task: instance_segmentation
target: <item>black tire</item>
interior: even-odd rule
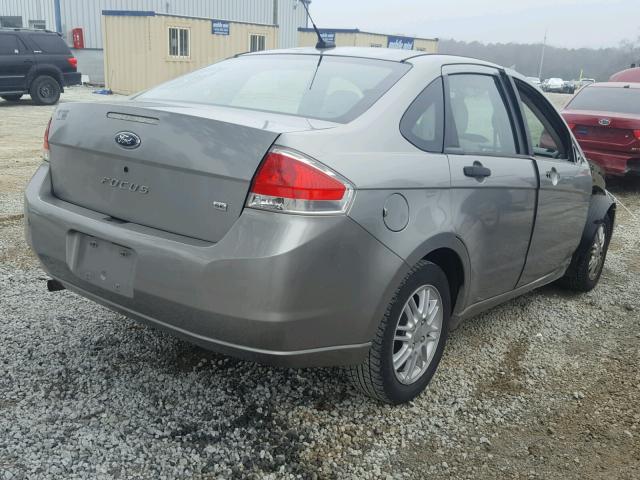
[[[13,95],[3,95],[0,97],[6,101],[12,102],[16,102],[20,100],[22,96],[22,94],[17,94]]]
[[[420,261],[406,276],[394,295],[378,328],[367,358],[362,364],[347,368],[347,374],[355,387],[364,394],[380,401],[394,405],[410,401],[424,390],[433,376],[441,359],[448,335],[451,304],[449,286],[445,273],[436,264],[426,261]],[[394,339],[404,306],[417,289],[427,284],[438,291],[442,304],[442,325],[435,352],[418,378],[410,384],[400,383],[393,368],[393,356],[396,343]]]
[[[574,257],[570,266],[564,277],[558,281],[560,286],[578,292],[587,292],[593,289],[597,284],[602,273],[612,233],[612,221],[608,214],[598,226],[587,245],[574,253]],[[590,269],[590,264],[593,250],[597,248],[596,244],[601,230],[604,233],[605,237],[599,260],[595,269]]]
[[[60,85],[56,79],[50,76],[44,75],[38,77],[31,83],[30,94],[35,104],[40,105],[54,105],[59,101],[61,90]]]

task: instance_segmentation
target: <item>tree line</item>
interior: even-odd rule
[[[578,79],[582,70],[584,78],[594,78],[598,81],[607,81],[612,74],[629,67],[633,63],[640,64],[640,37],[636,42],[624,41],[617,47],[603,48],[599,49],[587,48],[571,49],[546,45],[542,73],[542,79],[553,77],[559,77],[567,80]],[[527,76],[538,77],[539,67],[543,44],[495,43],[468,42],[445,39],[441,39],[438,48],[440,53],[471,57],[485,60],[508,67],[512,67],[517,71]]]

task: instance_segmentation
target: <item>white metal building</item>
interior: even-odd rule
[[[301,0],[0,0],[0,26],[34,28],[41,28],[60,32],[72,47],[72,30],[78,28],[83,29],[84,51],[74,50],[78,58],[80,72],[90,75],[92,81],[104,82],[102,47],[103,43],[101,20],[103,10],[153,11],[159,13],[263,24],[278,26],[278,48],[285,48],[297,46],[298,38],[298,27],[307,27],[307,18]]]

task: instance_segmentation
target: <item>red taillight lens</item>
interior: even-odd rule
[[[265,195],[295,199],[310,200],[341,200],[346,190],[345,185],[313,166],[280,151],[271,151],[267,156],[263,164],[255,177],[252,192]]]
[[[634,132],[633,132],[636,139],[640,140],[640,129],[638,130],[634,130]]]
[[[77,69],[77,58],[75,57],[70,57],[68,58],[67,59],[68,63],[75,69]]]
[[[43,159],[46,161],[50,160],[49,159],[49,135],[52,118],[50,118],[47,125],[44,135],[43,144]]]
[[[267,155],[255,176],[247,203],[248,207],[293,213],[340,213],[346,210],[353,190],[347,181],[325,166],[314,160],[298,152],[282,148],[273,148]]]

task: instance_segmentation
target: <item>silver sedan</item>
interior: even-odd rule
[[[131,317],[220,352],[270,364],[298,367],[344,365],[357,388],[374,398],[391,403],[408,402],[426,387],[441,360],[449,332],[464,319],[554,280],[581,292],[593,288],[599,279],[613,229],[615,205],[591,174],[589,165],[562,118],[538,90],[518,74],[482,61],[402,50],[337,48],[283,50],[238,56],[171,81],[122,102],[63,104],[56,109],[44,139],[45,159],[26,190],[27,238],[52,280],[49,287],[69,289]]]

